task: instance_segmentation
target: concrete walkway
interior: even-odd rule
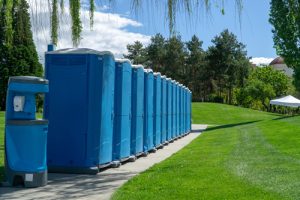
[[[149,154],[147,157],[142,157],[131,163],[127,163],[118,168],[113,169],[113,168],[108,169],[96,175],[87,175],[65,174],[54,174],[50,173],[48,179],[48,185],[44,187],[30,189],[18,188],[0,188],[0,199],[12,200],[13,199],[31,200],[35,199],[39,200],[54,199],[86,199],[93,200],[91,199],[100,200],[109,199],[113,192],[132,177],[149,168],[155,164],[160,162],[171,156],[173,154],[181,149],[197,137],[199,136],[202,131],[206,129],[207,125],[193,125],[192,129],[193,129],[192,133],[182,138],[177,140],[154,153]]]

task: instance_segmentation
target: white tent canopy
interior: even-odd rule
[[[299,107],[300,105],[300,100],[290,95],[288,95],[288,96],[277,99],[272,100],[271,99],[270,104],[275,105],[285,106],[290,107]]]

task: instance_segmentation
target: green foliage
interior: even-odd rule
[[[188,52],[188,56],[186,60],[187,72],[185,78],[185,82],[190,88],[193,92],[194,99],[200,101],[207,95],[206,92],[209,93],[209,88],[211,88],[208,79],[209,75],[209,71],[207,65],[206,59],[205,58],[206,54],[202,47],[203,42],[199,40],[199,38],[195,35],[193,35],[191,40],[186,43],[186,45]]]
[[[42,65],[38,61],[38,57],[32,35],[30,21],[30,16],[28,12],[29,5],[26,0],[13,0],[10,11],[11,15],[11,19],[7,20],[5,16],[8,11],[1,8],[0,19],[0,52],[0,71],[1,75],[0,84],[0,106],[1,110],[5,110],[5,104],[7,84],[9,76],[25,75],[42,76],[43,72]],[[5,36],[9,30],[5,26],[11,26],[13,31],[11,41]],[[2,8],[8,9],[8,6],[3,5],[7,2],[3,0],[2,4]],[[7,25],[10,20],[11,24]]]
[[[81,33],[82,29],[82,25],[80,17],[80,0],[69,0],[70,7],[70,11],[72,22],[72,38],[73,46],[77,47],[79,45],[80,41]]]
[[[151,42],[147,47],[145,50],[147,51],[147,55],[148,61],[147,65],[156,71],[162,71],[162,69],[165,64],[166,51],[165,44],[166,46],[166,41],[164,37],[160,34],[156,34],[155,36],[151,37]]]
[[[220,98],[226,89],[227,91],[227,95],[225,95],[228,103],[232,105],[233,95],[233,91],[234,87],[242,86],[245,78],[247,77],[250,68],[250,64],[246,55],[245,47],[242,43],[238,42],[235,35],[227,30],[224,30],[220,35],[215,37],[212,41],[214,45],[208,48],[207,57],[208,62],[213,74],[212,78],[215,82],[217,93]]]
[[[144,48],[142,43],[138,41],[135,41],[133,45],[129,44],[127,45],[128,53],[127,55],[124,55],[124,57],[131,60],[133,64],[141,64],[145,63],[146,59],[146,52]]]
[[[132,60],[134,64],[142,64],[153,69],[154,71],[158,71],[167,76],[178,81],[187,86],[193,91],[193,101],[208,101],[234,103],[234,96],[233,92],[234,88],[243,86],[249,72],[250,64],[246,55],[245,46],[237,41],[236,37],[226,29],[213,40],[214,45],[210,47],[207,52],[203,50],[202,46],[203,42],[195,35],[187,42],[183,42],[180,36],[176,36],[166,39],[160,34],[153,36],[149,45],[145,47],[138,41],[127,46],[128,52],[124,57]]]
[[[269,110],[269,102],[272,98],[277,97],[283,96],[288,94],[288,92],[292,92],[291,85],[291,80],[282,72],[276,70],[271,67],[264,67],[262,68],[257,68],[252,71],[247,82],[244,87],[237,92],[237,96],[238,104],[248,107],[259,109]],[[260,107],[263,106],[263,108]]]
[[[53,44],[56,45],[57,45],[58,41],[58,31],[59,23],[58,12],[58,8],[57,4],[58,4],[57,0],[53,0],[52,2],[52,6],[51,21],[52,26],[51,27],[51,39]],[[63,2],[62,0],[61,2]]]
[[[285,62],[289,67],[294,68],[295,78],[294,84],[299,92],[300,90],[300,42],[299,44],[300,36],[300,6],[299,1],[292,0],[286,1],[288,0],[272,0],[271,3],[270,19],[270,23],[274,26],[273,33],[273,37],[276,49],[278,55],[282,56],[284,58]]]

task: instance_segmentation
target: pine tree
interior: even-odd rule
[[[8,3],[5,1],[2,2],[2,8],[0,14],[0,71],[1,75],[0,86],[0,106],[3,111],[5,108],[5,101],[6,97],[7,83],[9,76],[27,75],[38,76],[43,76],[43,69],[41,65],[38,60],[38,56],[33,39],[31,30],[30,17],[28,10],[29,8],[28,4],[26,0],[12,0],[12,6],[8,6]],[[10,28],[14,31],[10,34]],[[10,13],[11,17],[8,17],[8,13]],[[12,38],[9,37],[11,34]]]

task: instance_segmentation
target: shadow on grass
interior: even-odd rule
[[[207,130],[205,131],[210,131],[220,129],[231,128],[233,127],[245,125],[255,123],[263,120],[255,120],[253,121],[243,122],[241,123],[229,124],[217,126],[205,129]]]
[[[0,184],[3,180],[4,182],[4,166],[0,166]]]
[[[286,116],[282,116],[274,119],[272,120],[279,120],[291,118],[299,116],[300,115],[290,115]]]

